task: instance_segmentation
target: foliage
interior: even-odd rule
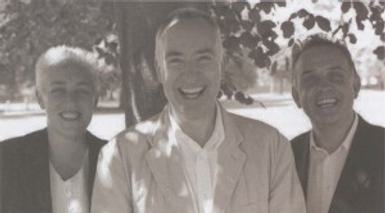
[[[342,31],[342,37],[338,39],[346,39],[353,44],[358,41],[353,30],[351,30],[351,25],[355,23],[360,31],[365,29],[364,21],[369,21],[376,34],[381,40],[385,42],[384,20],[382,16],[385,12],[385,2],[378,2],[372,1],[367,5],[359,1],[344,1],[341,3],[341,14],[347,13],[351,10],[355,10],[355,17],[343,22],[335,29],[333,29],[329,19],[323,16],[313,14],[305,9],[301,9],[291,14],[288,19],[280,23],[275,22],[268,15],[278,8],[287,6],[285,1],[262,1],[253,5],[249,2],[244,0],[229,2],[217,1],[212,7],[220,25],[224,38],[224,46],[231,56],[234,52],[242,55],[246,51],[248,56],[258,68],[269,68],[273,76],[276,72],[277,68],[277,64],[274,60],[275,56],[280,50],[282,45],[278,41],[279,35],[278,31],[282,31],[281,40],[286,40],[289,47],[292,47],[295,43],[295,33],[297,26],[295,20],[302,20],[302,24],[308,31],[317,26],[323,31],[334,36],[340,31]],[[243,92],[231,86],[222,85],[222,89],[229,98],[230,97],[241,92]],[[380,44],[373,52],[381,60],[385,60],[385,46]],[[243,78],[249,78],[246,74]]]
[[[0,72],[4,80],[0,83],[23,90],[23,85],[32,86],[34,79],[34,64],[39,55],[52,46],[64,44],[68,45],[81,47],[90,50],[97,39],[103,38],[105,34],[113,29],[113,18],[110,14],[108,5],[101,2],[90,3],[77,1],[37,0],[28,1],[24,0],[8,0],[2,2],[2,9],[0,12],[1,21],[0,26]]]

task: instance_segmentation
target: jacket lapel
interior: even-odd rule
[[[86,139],[88,144],[89,144],[89,171],[88,188],[88,192],[89,198],[91,198],[92,194],[93,185],[95,176],[96,167],[97,165],[98,155],[101,148],[106,142],[96,137],[89,132],[87,130],[87,135]],[[89,199],[90,200],[91,202],[91,199]]]
[[[303,191],[305,198],[307,194],[308,173],[309,171],[309,163],[310,159],[309,156],[310,136],[310,132],[306,132],[308,133],[305,133],[303,137],[304,137],[303,141],[300,142],[296,144],[297,148],[292,151],[296,152],[294,156],[296,157],[296,166],[298,175]]]
[[[234,125],[234,123],[228,113],[223,109],[221,109],[222,115],[225,131],[225,138],[219,148],[218,153],[218,168],[220,168],[217,174],[217,182],[215,187],[214,200],[214,208],[213,213],[221,213],[225,211],[231,200],[232,195],[235,189],[240,176],[242,172],[242,169],[246,159],[246,154],[238,147],[243,138],[237,126]]]
[[[186,213],[194,209],[193,201],[185,176],[185,172],[181,164],[182,158],[176,145],[170,139],[169,141],[168,131],[170,127],[170,122],[168,117],[167,108],[160,114],[157,127],[155,131],[154,136],[152,141],[150,141],[152,148],[146,153],[146,159],[150,169],[161,191],[165,196],[166,199],[171,207],[170,212],[179,212],[182,210]]]
[[[368,211],[369,206],[363,207],[367,204],[361,202],[375,193],[369,191],[374,187],[370,185],[369,177],[373,177],[379,174],[371,174],[370,170],[376,162],[372,162],[367,159],[375,159],[376,151],[371,149],[373,149],[368,142],[368,133],[367,129],[368,125],[360,116],[356,132],[353,138],[352,144],[350,149],[335,192],[332,201],[329,211],[329,213],[339,212],[343,213],[362,212],[359,208],[367,208],[363,211]]]
[[[29,203],[31,210],[42,212],[52,212],[49,172],[48,142],[47,129],[43,129],[40,135],[33,140],[37,141],[30,141],[31,149],[28,149],[29,153],[25,153],[25,162],[28,162],[24,171],[29,171],[25,175],[26,181],[24,182],[26,190],[26,194],[25,195]]]

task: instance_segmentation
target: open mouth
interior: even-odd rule
[[[79,112],[75,111],[64,111],[58,114],[60,115],[60,116],[63,120],[70,121],[78,120],[80,118],[81,114]]]
[[[195,99],[197,98],[205,91],[206,87],[196,87],[192,88],[179,88],[178,90],[182,95],[183,96],[188,99]]]
[[[337,99],[335,98],[322,98],[324,99],[319,99],[316,104],[318,106],[316,107],[325,108],[334,107],[337,103]]]

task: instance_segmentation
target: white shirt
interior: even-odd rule
[[[52,213],[89,213],[90,211],[88,192],[88,185],[89,163],[88,150],[84,157],[81,168],[79,170],[74,176],[66,180],[63,180],[54,167],[51,162],[49,163],[50,177],[50,181],[52,204]]]
[[[311,133],[310,142],[310,160],[309,173],[307,189],[307,213],[328,213],[332,199],[335,191],[351,145],[354,134],[357,128],[358,121],[358,117],[356,114],[353,123],[348,133],[343,142],[333,153],[329,153],[316,145],[313,133]]]
[[[215,126],[212,134],[206,144],[202,147],[195,141],[183,132],[170,113],[171,126],[169,138],[174,141],[177,145],[184,161],[185,174],[189,187],[189,189],[193,197],[195,205],[195,211],[201,213],[208,213],[212,212],[214,195],[218,169],[218,163],[217,158],[218,152],[218,148],[224,139],[224,130],[220,107],[216,106],[216,117]]]

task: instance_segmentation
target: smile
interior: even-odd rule
[[[179,88],[178,91],[186,98],[191,99],[195,99],[199,97],[204,91],[207,88],[203,87],[196,87],[192,88]]]
[[[73,111],[66,111],[59,113],[60,117],[65,120],[69,121],[73,121],[79,119],[81,115],[79,112]]]
[[[316,107],[325,108],[332,107],[336,105],[337,103],[337,99],[335,98],[326,98],[318,100],[316,104],[318,106]]]

